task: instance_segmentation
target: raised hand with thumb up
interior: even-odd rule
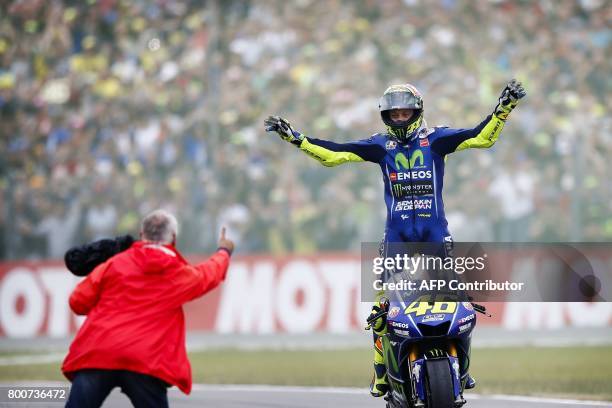
[[[218,243],[218,248],[227,250],[231,256],[234,249],[234,242],[231,240],[226,238],[226,228],[222,226],[221,233]]]

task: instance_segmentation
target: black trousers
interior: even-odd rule
[[[135,408],[163,408],[168,407],[167,390],[168,385],[160,379],[147,375],[125,370],[112,370],[89,369],[78,371],[73,379],[70,394],[65,408],[99,408],[110,393],[116,387],[120,387],[122,391],[128,397]]]

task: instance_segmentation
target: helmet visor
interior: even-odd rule
[[[398,109],[421,109],[422,105],[421,98],[420,98],[409,92],[392,92],[382,96],[379,103],[379,109],[381,112],[389,110]]]

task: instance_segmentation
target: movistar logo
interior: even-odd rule
[[[416,162],[419,162],[418,166],[424,166],[424,160],[423,153],[419,148],[413,151],[409,161],[403,153],[398,153],[395,157],[395,166],[399,171],[402,167],[405,169],[409,169],[415,167]]]

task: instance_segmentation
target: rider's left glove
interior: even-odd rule
[[[514,79],[506,85],[499,98],[498,103],[494,111],[495,116],[504,121],[505,121],[510,113],[517,105],[520,99],[526,96],[526,92],[521,83]]]

